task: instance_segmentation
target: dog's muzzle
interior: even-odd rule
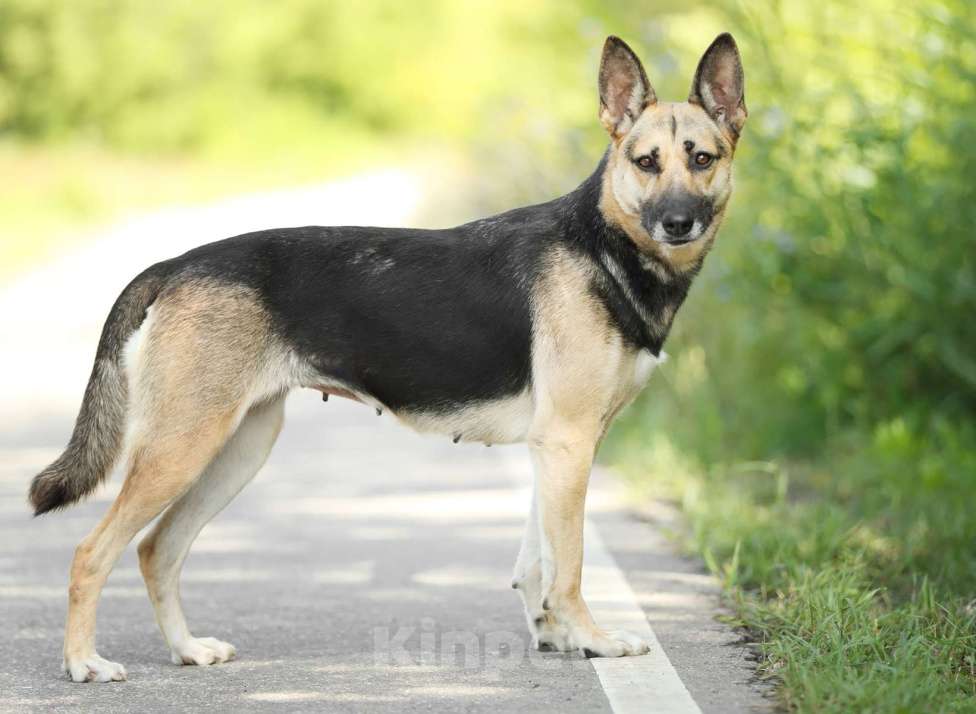
[[[642,209],[641,216],[642,225],[654,240],[667,245],[678,246],[692,242],[702,236],[712,220],[712,207],[709,201],[701,197],[688,194],[668,194],[657,201],[647,202]]]

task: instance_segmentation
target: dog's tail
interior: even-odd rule
[[[128,395],[127,381],[121,357],[125,341],[143,322],[147,309],[157,297],[164,281],[159,266],[154,266],[133,280],[118,297],[103,327],[92,371],[69,443],[62,455],[31,480],[29,498],[36,516],[72,504],[90,493],[107,477],[119,456],[123,441]]]

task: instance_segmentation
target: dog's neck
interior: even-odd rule
[[[664,259],[659,251],[644,250],[606,211],[604,176],[607,170],[608,151],[593,174],[575,190],[563,198],[565,209],[564,236],[571,245],[586,254],[598,268],[594,287],[625,339],[637,347],[658,355],[669,332],[676,312],[686,297],[692,281],[700,269],[701,261],[678,267]]]

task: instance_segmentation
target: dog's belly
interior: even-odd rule
[[[519,394],[495,399],[472,402],[449,411],[437,411],[401,410],[395,414],[399,420],[420,432],[445,434],[456,440],[503,444],[524,441],[533,417],[534,403],[530,390],[526,389]]]
[[[518,393],[489,399],[476,399],[450,407],[439,406],[427,409],[416,407],[391,406],[375,395],[330,376],[319,375],[303,385],[322,392],[325,397],[336,396],[357,401],[376,409],[378,414],[389,413],[396,417],[398,421],[418,432],[443,434],[457,441],[470,441],[497,444],[524,442],[534,414],[534,401],[529,386]]]

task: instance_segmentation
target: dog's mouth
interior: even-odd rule
[[[670,248],[680,248],[698,241],[706,234],[709,222],[697,217],[685,233],[668,232],[660,220],[643,220],[642,223],[652,239],[658,244]]]
[[[672,247],[680,247],[694,242],[698,240],[699,236],[690,236],[683,238],[671,238],[661,241],[666,245]]]
[[[698,241],[705,233],[704,229],[696,222],[695,226],[687,234],[678,236],[670,235],[663,228],[660,223],[656,224],[649,232],[653,240],[660,245],[670,248],[679,248]]]

